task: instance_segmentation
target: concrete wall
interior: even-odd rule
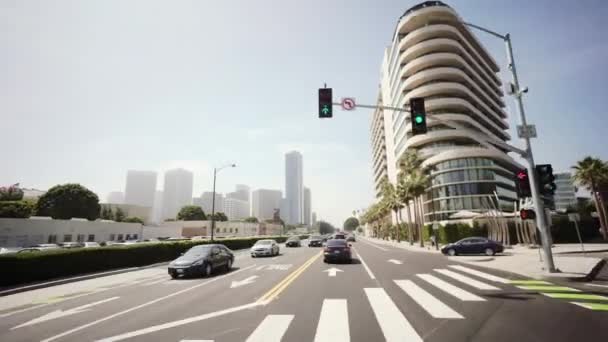
[[[79,236],[84,241],[92,241],[99,242],[123,239],[128,235],[133,239],[139,239],[142,235],[142,225],[137,223],[118,223],[110,221],[89,221],[73,220],[31,219],[0,218],[0,247],[25,247],[41,243],[59,243],[66,242],[68,236],[74,241],[78,241]]]
[[[174,221],[172,222],[165,222],[159,226],[143,226],[143,239],[157,238],[162,237],[182,237],[205,236],[210,236],[211,221]],[[215,223],[216,232],[213,236],[222,237],[244,237],[260,235],[278,235],[282,232],[282,227],[276,224],[224,221]]]

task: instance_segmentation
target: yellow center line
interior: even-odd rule
[[[320,256],[322,252],[316,254],[308,260],[297,269],[290,274],[272,288],[256,301],[258,303],[263,305],[267,304],[274,299],[301,274]]]

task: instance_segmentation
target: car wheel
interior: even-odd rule
[[[447,252],[448,255],[451,256],[455,256],[457,254],[455,250],[453,249],[449,249]]]
[[[488,256],[492,256],[496,253],[495,252],[492,248],[486,248],[485,250],[485,254]]]
[[[204,271],[204,275],[205,277],[209,277],[211,275],[212,271],[212,266],[210,264],[206,264]]]
[[[177,273],[170,273],[170,275],[172,279],[176,279],[178,277]]]
[[[230,272],[231,271],[233,262],[232,259],[230,259],[227,261],[226,268],[226,272]]]

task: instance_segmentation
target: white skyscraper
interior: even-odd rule
[[[312,225],[315,225],[317,222],[317,216],[316,212],[312,212]]]
[[[303,222],[303,202],[304,198],[303,187],[303,163],[302,156],[298,151],[293,151],[285,154],[285,197],[287,201],[288,211],[288,219],[287,223],[294,224],[298,224]]]
[[[124,203],[153,208],[157,181],[157,173],[153,171],[145,171],[129,170],[127,174]]]
[[[279,190],[259,189],[252,192],[252,216],[257,217],[260,221],[273,218],[274,210],[276,209],[280,209],[282,196],[282,192]]]
[[[240,220],[245,218],[249,216],[249,209],[248,202],[242,200],[237,198],[231,197],[227,197],[224,201],[224,205],[225,213],[229,220]]]
[[[311,192],[309,188],[305,186],[304,191],[304,195],[303,216],[303,222],[306,226],[311,224]]]
[[[557,210],[564,211],[571,207],[575,207],[577,203],[576,196],[576,188],[573,181],[571,173],[564,172],[562,173],[554,173],[555,179],[556,188],[554,196],[555,208]]]
[[[191,204],[193,188],[193,173],[183,169],[174,169],[166,172],[165,174],[163,194],[163,219],[176,218],[176,215],[183,206]]]
[[[211,214],[212,210],[213,203],[213,192],[203,192],[201,198],[203,211],[207,214]],[[224,204],[224,198],[223,194],[216,192],[215,197],[215,212],[221,212],[225,213]]]
[[[154,198],[154,204],[153,204],[151,221],[155,223],[161,223],[162,221],[162,215],[163,211],[162,209],[163,195],[163,191],[156,190]]]
[[[107,203],[118,204],[123,204],[124,202],[124,193],[119,191],[113,191],[115,192],[110,192],[107,197]]]
[[[250,197],[250,187],[246,185],[241,184],[237,184],[235,188],[236,188],[236,192],[238,197],[238,199],[240,199],[247,202],[248,213],[247,216],[251,216],[250,209],[251,204]]]

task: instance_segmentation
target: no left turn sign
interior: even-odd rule
[[[343,98],[341,101],[341,106],[343,110],[351,111],[352,110],[356,109],[356,105],[355,100],[354,98]]]

